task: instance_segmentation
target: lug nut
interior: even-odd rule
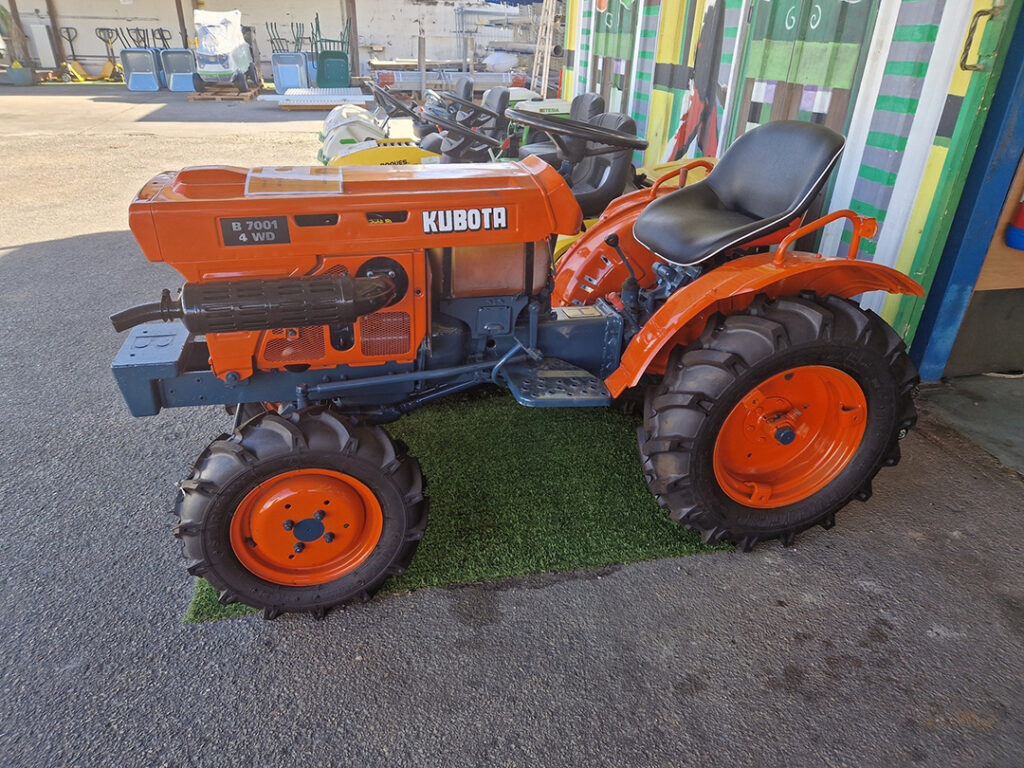
[[[304,544],[302,542],[298,542],[293,546],[294,550],[297,554],[302,552],[304,548]]]
[[[317,510],[314,514],[314,518],[317,520],[322,520],[325,516],[325,512],[322,510]]]
[[[294,522],[291,520],[285,520],[283,523],[284,530],[288,531],[292,530],[294,526]]]
[[[323,538],[326,543],[331,543],[334,539],[336,535],[332,532],[325,533]]]

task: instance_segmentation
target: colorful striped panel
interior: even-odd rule
[[[880,231],[884,225],[884,218],[903,159],[928,66],[933,53],[935,36],[946,0],[913,0],[902,2],[875,106],[861,164],[849,207],[862,215],[871,215],[879,219]],[[871,242],[861,243],[864,256],[874,255],[878,236]],[[840,256],[848,252],[849,234],[846,230],[840,249]]]
[[[651,103],[651,93],[653,89],[655,64],[661,8],[661,0],[637,0],[640,4],[639,40],[636,50],[636,59],[634,63],[633,85],[629,113],[635,122],[639,136],[649,136],[649,115]],[[634,155],[634,164],[643,165],[644,152],[638,150]]]

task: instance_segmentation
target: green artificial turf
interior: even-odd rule
[[[547,409],[520,407],[509,394],[493,389],[482,389],[428,406],[386,427],[392,435],[405,441],[420,462],[427,478],[430,509],[427,530],[407,573],[386,583],[384,592],[406,591],[423,587],[486,581],[539,572],[558,572],[709,551],[696,534],[675,526],[658,507],[644,484],[636,447],[637,418],[607,408]],[[251,613],[251,609],[239,605],[221,606],[213,589],[201,578],[184,621],[202,622]]]

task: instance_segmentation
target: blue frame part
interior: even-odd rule
[[[968,176],[910,353],[911,358],[920,370],[922,381],[937,381],[942,377],[970,300],[990,242],[1024,149],[1024,114],[1021,109],[1024,99],[1024,16],[1016,25],[1006,56],[1000,80],[993,98],[971,170]]]
[[[414,365],[387,362],[380,365],[292,371],[258,371],[245,380],[224,381],[209,369],[206,341],[192,335],[181,321],[141,324],[131,330],[111,368],[133,416],[156,415],[162,408],[254,402],[295,402],[300,408],[311,402],[330,400],[341,408],[388,420],[447,394],[490,382],[509,386],[524,405],[574,407],[609,404],[610,399],[601,379],[617,367],[623,344],[623,318],[602,299],[593,307],[554,308],[541,315],[539,303],[524,295],[483,299],[457,299],[444,302],[453,322],[464,329],[461,333],[437,316],[430,346],[435,352]],[[520,366],[528,358],[538,361],[546,355],[556,359],[541,372]],[[494,322],[501,312],[508,322]]]

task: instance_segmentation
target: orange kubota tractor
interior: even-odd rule
[[[224,404],[234,409],[234,428],[206,447],[179,488],[175,534],[183,540],[190,573],[207,578],[225,603],[241,601],[273,617],[288,610],[321,616],[333,606],[367,597],[408,565],[426,526],[427,504],[419,463],[379,425],[441,397],[487,383],[506,387],[522,405],[538,407],[606,406],[631,395],[644,399],[638,450],[650,490],[677,523],[748,549],[763,539],[790,540],[813,524],[831,528],[836,512],[853,499],[866,500],[878,469],[899,461],[898,441],[916,421],[912,397],[918,377],[896,332],[850,298],[869,290],[922,295],[920,286],[896,270],[855,259],[860,238],[874,234],[875,222],[845,210],[802,226],[801,220],[840,156],[843,138],[822,126],[777,121],[739,137],[704,181],[671,191],[663,182],[621,198],[552,266],[554,236],[579,232],[582,212],[560,173],[536,157],[509,164],[323,168],[193,168],[159,175],[141,189],[130,210],[130,226],[148,259],[172,264],[186,280],[179,294],[113,315],[114,328],[131,331],[112,367],[132,414],[143,417],[166,407]],[[613,147],[643,147],[634,135],[545,115],[516,115],[559,142],[571,173],[573,147],[590,142]],[[796,239],[841,216],[853,223],[849,259],[793,251]]]

